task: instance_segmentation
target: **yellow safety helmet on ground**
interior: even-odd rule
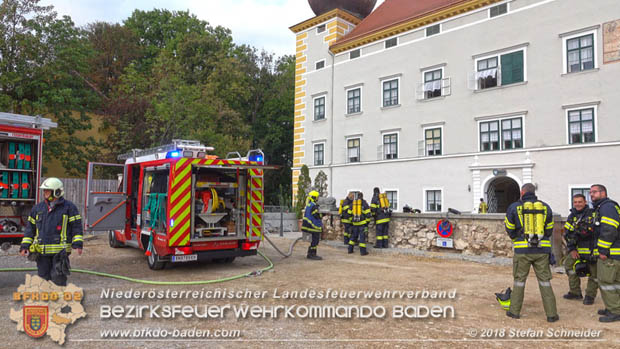
[[[53,177],[49,177],[51,178],[48,178],[41,184],[40,189],[45,190],[51,190],[52,194],[51,198],[59,198],[63,196],[64,194],[64,186],[61,180],[57,178]]]

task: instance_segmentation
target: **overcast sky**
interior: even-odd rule
[[[151,10],[155,8],[173,10],[186,10],[214,26],[219,25],[229,28],[232,32],[236,44],[246,44],[281,55],[288,54],[294,54],[295,46],[294,34],[287,28],[315,16],[306,0],[132,0],[42,0],[40,4],[45,5],[53,5],[59,16],[69,15],[78,27],[97,21],[104,21],[114,23],[120,23],[131,15],[134,9]],[[378,0],[377,6],[384,1]]]

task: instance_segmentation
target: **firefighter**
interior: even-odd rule
[[[368,224],[370,220],[371,214],[370,208],[367,202],[363,198],[363,193],[359,192],[355,198],[348,213],[351,215],[352,222],[351,237],[349,241],[348,253],[353,253],[355,244],[359,242],[360,252],[361,256],[367,255],[366,236],[368,229]]]
[[[343,223],[344,229],[343,236],[344,234],[344,244],[348,246],[351,235],[351,217],[349,213],[349,210],[354,198],[354,192],[349,192],[346,198],[342,201],[340,209],[341,222]]]
[[[620,321],[620,233],[619,229],[620,221],[620,206],[615,202],[608,198],[605,186],[597,184],[590,187],[590,194],[594,204],[595,216],[595,228],[598,233],[598,238],[597,245],[599,252],[599,259],[597,263],[597,274],[600,286],[601,296],[605,305],[605,309],[599,310],[599,314],[604,315],[598,319],[602,322],[609,322]]]
[[[480,202],[478,210],[479,215],[480,214],[486,214],[488,211],[488,206],[486,202],[485,203],[483,198],[480,198]]]
[[[77,208],[72,202],[64,199],[64,190],[63,183],[57,178],[48,178],[39,186],[43,191],[44,197],[43,201],[34,206],[28,218],[28,222],[20,249],[20,254],[37,261],[38,275],[45,280],[50,280],[57,285],[66,286],[70,268],[68,256],[71,252],[71,248],[76,249],[78,254],[81,255],[83,246],[82,223],[81,217]]]
[[[526,182],[521,189],[521,199],[509,206],[505,219],[506,230],[513,242],[514,253],[513,262],[513,270],[514,284],[510,299],[510,306],[506,316],[519,319],[524,296],[525,284],[531,266],[533,266],[538,282],[548,323],[559,320],[554,293],[550,281],[552,277],[550,266],[551,246],[550,238],[554,225],[550,206],[539,200],[535,194],[535,185]]]
[[[313,260],[322,260],[322,257],[317,255],[317,248],[322,230],[322,221],[319,212],[319,207],[317,203],[319,193],[313,190],[308,195],[302,226],[302,232],[310,233],[312,236],[312,240],[307,253],[307,258]]]
[[[596,264],[598,259],[598,250],[596,247],[596,242],[597,238],[594,232],[594,211],[587,205],[586,198],[583,194],[577,194],[573,196],[573,207],[564,226],[566,231],[565,238],[568,250],[568,254],[565,259],[564,264],[568,277],[570,291],[562,297],[568,299],[583,300],[583,305],[592,305],[596,296],[598,287],[596,268]],[[577,272],[582,262],[587,274],[588,279],[585,298],[582,297],[580,277]]]
[[[380,189],[375,186],[373,197],[370,204],[372,216],[374,217],[376,230],[376,243],[374,248],[388,248],[388,242],[389,234],[388,236],[390,218],[392,212],[389,206],[389,202],[385,194],[380,194]]]

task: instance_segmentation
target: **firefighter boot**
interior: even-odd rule
[[[360,247],[360,255],[364,256],[367,255],[368,255],[368,253],[366,247]]]
[[[322,260],[322,257],[316,255],[316,248],[309,247],[307,255],[307,259],[316,260]]]
[[[378,235],[377,238],[375,245],[372,247],[376,249],[383,248],[383,243],[382,241],[384,240],[379,239]]]
[[[387,236],[384,236],[384,239],[382,241],[382,248],[389,248]]]

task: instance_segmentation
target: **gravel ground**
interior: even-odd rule
[[[403,348],[407,347],[446,348],[456,345],[460,348],[515,348],[556,348],[604,346],[620,347],[618,323],[607,324],[599,323],[596,310],[603,307],[600,295],[593,306],[584,306],[580,302],[563,300],[562,295],[568,291],[567,276],[555,273],[552,283],[557,299],[560,321],[548,325],[542,306],[536,280],[532,272],[526,286],[525,303],[519,320],[507,318],[492,295],[512,284],[510,259],[488,256],[466,256],[450,253],[433,253],[396,249],[371,251],[369,256],[348,255],[340,243],[323,241],[318,250],[324,261],[310,261],[305,258],[307,242],[297,243],[292,257],[284,258],[265,242],[260,249],[275,263],[275,268],[260,275],[217,284],[198,286],[153,286],[77,273],[71,274],[69,281],[84,289],[86,297],[82,302],[89,316],[68,327],[66,348],[133,348],[240,347],[284,347]],[[267,265],[260,256],[237,258],[233,264],[196,263],[192,264],[178,264],[161,271],[150,271],[141,251],[128,248],[110,249],[104,236],[96,236],[86,242],[84,256],[72,256],[72,267],[93,270],[152,280],[180,281],[216,279],[257,270]],[[278,318],[237,318],[231,312],[225,318],[213,319],[188,318],[154,319],[146,317],[135,319],[102,319],[99,314],[103,306],[151,305],[155,305],[280,306],[383,306],[387,311],[385,318],[285,318],[282,312]],[[330,289],[348,291],[456,291],[455,299],[289,299],[273,298],[276,287],[280,296],[286,291],[325,290]],[[12,301],[12,294],[24,280],[24,272],[5,272],[0,274],[0,329],[0,337],[5,339],[7,346],[33,345],[48,348],[56,345],[48,338],[35,340],[15,330],[15,324],[8,319],[9,308],[17,309],[21,304]],[[108,289],[123,291],[183,291],[191,290],[266,291],[266,297],[257,299],[102,299],[102,291]],[[130,339],[102,339],[101,330],[156,329],[240,330],[240,337],[233,339],[134,338]],[[395,319],[390,312],[397,306],[425,306],[454,307],[455,317]],[[17,254],[17,247],[0,253],[0,268],[35,266]],[[594,339],[558,337],[548,330],[600,330],[599,336]],[[287,233],[285,237],[271,238],[285,252],[299,233]],[[529,329],[544,332],[535,338],[516,337]]]

